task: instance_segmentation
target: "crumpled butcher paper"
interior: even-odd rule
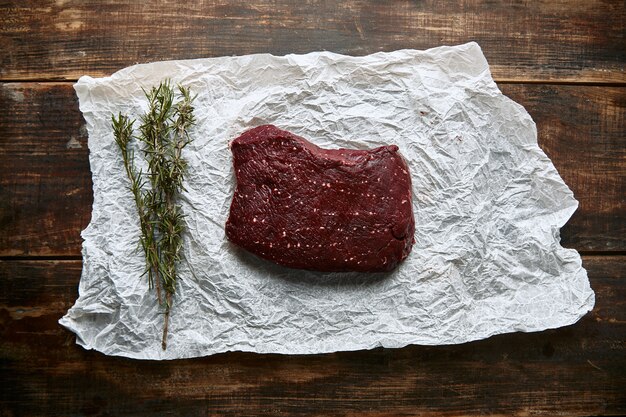
[[[144,359],[170,359],[203,356],[228,351],[304,354],[404,346],[410,344],[437,345],[462,343],[503,333],[538,331],[572,324],[593,308],[595,298],[577,251],[560,247],[559,231],[579,205],[537,142],[536,125],[523,107],[503,95],[493,81],[485,57],[476,43],[422,50],[402,50],[355,57],[326,52],[281,56],[262,54],[134,65],[105,78],[81,77],[75,86],[88,131],[94,198],[91,223],[83,232],[83,267],[77,302],[59,322],[76,334],[78,345],[112,355]],[[304,137],[322,147],[368,148],[397,143],[410,168],[413,184],[413,208],[416,221],[415,244],[408,258],[393,273],[379,274],[306,272],[277,266],[238,249],[226,239],[224,229],[235,184],[229,142],[250,127],[270,123]],[[181,202],[185,216],[184,255],[170,319],[167,351],[160,344],[164,316],[153,291],[148,289],[136,211],[121,158],[112,133],[111,115],[120,112],[137,117],[148,108],[143,91],[168,78],[196,92],[197,125],[190,131],[194,142],[183,152],[190,165]]]

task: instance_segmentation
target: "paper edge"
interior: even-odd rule
[[[105,353],[86,343],[69,314],[77,302],[58,320],[58,324],[76,334],[76,343],[87,350],[95,350],[105,355],[143,360],[170,360],[195,358],[230,352],[248,352],[262,354],[306,355],[332,353],[342,351],[351,351],[370,350],[381,347],[389,349],[403,348],[410,345],[423,346],[450,346],[484,340],[496,335],[519,333],[534,333],[573,325],[595,307],[595,291],[591,287],[586,270],[582,265],[582,257],[576,249],[563,247],[560,243],[560,230],[568,222],[579,207],[579,202],[550,159],[539,145],[536,124],[526,109],[501,91],[493,78],[486,58],[479,44],[473,41],[456,45],[444,45],[421,50],[407,48],[391,51],[382,51],[359,56],[347,55],[330,51],[313,51],[301,54],[274,55],[270,53],[263,53],[229,56],[229,58],[250,59],[263,57],[276,58],[304,57],[313,55],[330,56],[357,63],[361,60],[374,56],[379,57],[409,53],[418,55],[439,54],[443,51],[453,53],[475,50],[473,56],[482,60],[485,74],[489,82],[485,86],[504,98],[524,112],[532,124],[534,140],[533,144],[555,172],[569,192],[574,203],[560,211],[566,210],[559,218],[560,224],[554,225],[559,233],[559,238],[555,243],[563,250],[576,252],[579,269],[586,279],[590,301],[580,305],[587,309],[580,312],[573,318],[557,324],[529,330],[509,330],[502,332],[490,332],[477,337],[465,337],[461,341],[452,343],[404,342],[396,346],[387,346],[379,341],[367,347],[345,347],[340,350],[323,348],[310,351],[295,352],[276,349],[266,352],[253,349],[228,350],[199,354],[184,355],[176,357],[166,357],[162,356],[150,358],[140,357],[133,352],[121,353]],[[90,87],[122,77],[135,71],[173,62],[187,64],[216,61],[225,57],[210,57],[190,59],[157,61],[137,64],[119,70],[108,76],[95,78],[87,75],[81,76],[73,86],[79,102],[79,109],[83,112],[84,105],[89,99]],[[93,218],[81,232],[81,236],[92,227]],[[85,239],[83,237],[82,252],[84,262]],[[88,126],[88,140],[91,135]],[[90,157],[90,172],[92,167]]]

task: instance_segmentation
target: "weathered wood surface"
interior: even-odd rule
[[[107,75],[130,64],[159,60],[193,58],[266,52],[279,55],[324,50],[356,55],[407,48],[423,49],[446,44],[457,44],[475,40],[482,46],[497,80],[620,83],[626,81],[624,69],[626,9],[622,1],[581,0],[571,1],[496,2],[485,0],[443,2],[404,0],[384,2],[374,0],[292,1],[285,0],[233,1],[154,2],[59,0],[15,0],[2,2],[0,9],[0,80],[76,79],[85,73],[94,76]]]
[[[623,360],[626,337],[626,279],[623,256],[603,257],[593,256],[582,259],[597,297],[596,308],[576,324],[561,329],[529,334],[510,334],[461,345],[433,347],[411,346],[404,348],[303,356],[228,353],[200,359],[165,362],[135,361],[107,356],[75,346],[74,336],[59,326],[56,322],[74,302],[81,268],[81,261],[0,261],[0,357],[0,373],[4,376],[0,415],[120,415],[165,412],[175,415],[196,416],[227,412],[240,416],[274,415],[403,416],[429,412],[439,415],[481,414],[521,415],[585,415],[626,413],[626,365]]]
[[[89,167],[86,130],[71,84],[6,84],[0,85],[0,106],[3,110],[0,119],[0,256],[57,256],[80,255],[81,240],[80,232],[89,222],[93,197],[91,177]]]
[[[403,416],[414,415],[626,415],[626,199],[626,136],[625,9],[623,1],[584,0],[531,2],[376,0],[319,1],[255,0],[178,2],[174,1],[8,0],[0,4],[0,237],[0,416],[79,415],[231,415],[235,416],[280,415]],[[561,233],[563,244],[589,254],[583,257],[597,301],[595,309],[574,326],[537,333],[503,335],[459,346],[403,348],[304,356],[263,355],[231,353],[193,360],[150,362],[112,358],[76,347],[74,337],[56,323],[76,298],[80,270],[80,232],[89,222],[92,199],[86,132],[70,82],[82,75],[104,76],[133,63],[265,52],[278,55],[323,50],[355,55],[405,48],[421,49],[473,40],[479,42],[504,93],[525,106],[537,124],[540,143],[580,202],[580,208]]]
[[[602,88],[596,87],[540,85],[501,85],[503,92],[519,103],[524,105],[537,124],[539,145],[551,159],[562,177],[581,204],[572,218],[561,230],[562,245],[584,251],[626,251],[626,88]]]
[[[0,116],[0,229],[0,256],[79,256],[81,244],[80,231],[89,223],[92,199],[86,132],[71,83],[0,83],[0,102],[6,110]],[[540,143],[580,202],[580,208],[569,223],[562,229],[562,241],[565,246],[584,251],[626,251],[625,201],[624,194],[626,179],[626,138],[625,134],[626,89],[617,87],[603,87],[523,84],[505,84],[500,86],[504,93],[525,106],[537,124]]]

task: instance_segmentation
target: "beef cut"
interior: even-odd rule
[[[408,255],[414,242],[414,221],[412,207],[411,179],[408,168],[395,145],[379,147],[371,150],[323,149],[300,137],[271,125],[263,125],[247,131],[231,142],[237,184],[226,225],[226,236],[235,244],[261,257],[287,267],[323,271],[352,271],[373,272],[393,270]]]

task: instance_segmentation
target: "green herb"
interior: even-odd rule
[[[149,104],[149,109],[141,118],[139,129],[139,136],[134,136],[134,120],[120,113],[117,117],[111,116],[115,140],[121,151],[126,172],[137,209],[141,232],[140,243],[145,255],[148,280],[150,289],[156,288],[158,302],[164,308],[164,321],[162,341],[162,348],[166,350],[169,317],[176,286],[177,274],[176,267],[181,258],[182,234],[184,230],[183,215],[177,202],[180,192],[184,189],[183,184],[187,163],[182,157],[182,149],[191,142],[187,131],[195,122],[192,103],[195,97],[191,96],[189,89],[179,86],[177,95],[168,80],[148,91],[144,91]],[[133,151],[129,145],[135,137],[143,146],[142,150],[148,165],[148,174],[135,169]]]

